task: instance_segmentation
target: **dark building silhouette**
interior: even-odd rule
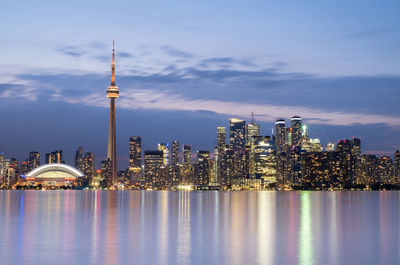
[[[193,184],[196,185],[209,185],[210,181],[211,173],[211,165],[210,152],[208,151],[197,151],[197,159],[194,165]]]
[[[151,150],[149,151],[145,151],[144,156],[144,178],[147,185],[151,187],[159,187],[163,185],[163,181],[161,177],[161,168],[164,167],[163,162],[163,151],[155,150]]]

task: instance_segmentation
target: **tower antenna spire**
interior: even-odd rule
[[[111,82],[111,86],[115,86],[115,42],[113,39],[113,44],[112,59],[112,67]]]

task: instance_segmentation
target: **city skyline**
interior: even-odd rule
[[[106,150],[105,155],[101,154],[97,154],[93,150],[89,149],[84,145],[77,145],[71,148],[73,155],[65,154],[65,149],[61,147],[39,152],[36,150],[26,150],[22,157],[13,156],[6,150],[0,150],[8,159],[15,158],[19,161],[23,161],[28,157],[30,153],[38,153],[43,155],[40,158],[40,163],[44,164],[48,163],[49,157],[58,152],[64,153],[62,162],[71,165],[75,164],[77,149],[83,148],[87,152],[96,154],[94,162],[96,167],[100,167],[100,162],[108,159],[108,153]],[[175,142],[182,142],[178,139],[173,138],[168,141],[162,141],[152,145],[147,144],[142,146],[143,142],[146,143],[146,136],[138,136],[131,135],[127,137],[118,137],[121,138],[126,138],[124,144],[119,147],[121,149],[125,151],[122,157],[117,156],[117,161],[121,162],[122,166],[116,170],[124,170],[130,168],[131,159],[129,143],[134,139],[139,138],[141,146],[140,148],[142,155],[140,159],[144,159],[144,151],[160,150],[160,144],[169,146],[168,152],[172,151],[170,146]],[[196,158],[196,151],[208,150],[213,157],[215,155],[214,151],[218,146],[219,137],[218,132],[219,128],[223,128],[225,133],[226,128],[229,128],[229,120],[238,118],[231,118],[226,121],[226,126],[218,126],[213,129],[218,129],[215,133],[216,137],[213,140],[215,146],[208,149],[206,148],[199,148],[190,143],[181,143],[179,156],[180,162],[182,159],[182,153],[181,148],[186,145],[192,146],[191,159],[193,162]],[[254,120],[250,121],[243,120],[247,126],[249,124],[257,124],[260,135],[271,137],[276,137],[276,131],[274,127],[271,127],[271,132],[263,135],[261,128],[260,124]],[[376,153],[363,150],[363,154],[382,156],[389,156],[393,158],[399,148],[384,153],[376,152]],[[336,141],[320,142],[322,147],[325,149],[331,144],[335,145],[344,139],[354,138],[358,136],[350,136],[342,139],[336,139]],[[290,125],[290,120],[280,119],[276,120],[274,125],[281,122],[286,125]],[[229,133],[223,138],[229,145],[230,140]],[[300,116],[294,116],[291,118],[299,118],[304,121]],[[307,128],[307,133],[309,133],[307,123],[303,123]],[[363,145],[366,143],[363,140]],[[319,140],[321,138],[315,138]],[[172,157],[170,159],[172,163]],[[54,152],[50,150],[55,150]]]
[[[6,1],[2,4],[0,54],[0,264],[195,264],[400,264],[400,0],[327,1],[221,0],[185,1],[87,0]]]
[[[129,168],[117,170],[114,166],[112,154],[101,162],[101,168],[94,164],[96,155],[92,152],[86,152],[82,146],[78,146],[75,154],[74,167],[66,165],[62,149],[45,154],[45,164],[40,166],[40,153],[33,151],[29,152],[29,158],[22,162],[0,153],[0,173],[3,187],[20,187],[34,188],[41,183],[50,187],[128,189],[219,189],[248,189],[252,190],[269,189],[289,190],[296,189],[386,189],[398,188],[400,179],[400,151],[396,150],[394,157],[370,155],[362,152],[362,142],[360,138],[341,139],[336,143],[323,144],[318,138],[310,138],[308,129],[300,116],[293,116],[287,124],[283,118],[275,121],[275,133],[271,135],[262,135],[252,112],[252,120],[248,123],[243,119],[229,118],[229,135],[225,127],[216,127],[217,144],[212,153],[208,150],[194,150],[191,145],[184,144],[180,145],[179,141],[161,143],[151,150],[142,150],[142,136],[129,136]],[[110,117],[110,132],[112,135],[112,121],[114,112],[111,100]],[[115,68],[114,59],[111,68]],[[109,140],[108,147],[113,144]],[[113,89],[116,83],[112,81]]]

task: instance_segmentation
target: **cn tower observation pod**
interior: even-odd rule
[[[79,178],[83,177],[84,174],[75,168],[68,165],[56,163],[52,163],[50,164],[46,164],[39,167],[33,170],[26,175],[26,181],[31,183],[40,184],[48,186],[61,186],[75,184]]]

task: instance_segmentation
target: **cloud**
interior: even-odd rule
[[[79,47],[75,46],[64,46],[66,47],[58,48],[57,51],[63,54],[68,56],[79,57],[85,55],[87,52]]]
[[[299,115],[314,124],[353,126],[357,125],[380,124],[399,127],[399,116],[398,103],[400,77],[387,76],[324,77],[302,73],[283,73],[275,69],[251,70],[225,69],[201,69],[194,67],[179,67],[179,65],[172,64],[160,73],[148,74],[137,72],[127,75],[118,74],[118,85],[121,91],[118,106],[127,109],[134,109],[209,112],[221,115],[247,117],[251,111],[261,116],[260,120],[270,122],[278,118]],[[19,97],[18,92],[26,98],[36,98],[40,96],[43,100],[47,99],[91,106],[108,106],[104,96],[104,91],[108,84],[108,75],[92,74],[77,75],[65,74],[28,74],[18,76],[21,86],[12,93],[0,88],[0,97]],[[230,62],[238,60],[230,57],[210,58],[209,62]],[[37,85],[40,89],[32,89]]]
[[[188,52],[182,51],[172,47],[168,45],[162,45],[160,48],[167,54],[174,57],[183,58],[187,59],[195,57],[194,56],[194,55]]]
[[[132,58],[133,56],[131,53],[119,51],[118,53],[118,57],[125,58]]]
[[[212,58],[208,58],[201,60],[198,64],[198,66],[202,68],[217,67],[232,68],[230,67],[241,66],[254,67],[256,66],[250,58],[241,59],[237,59],[233,57],[210,57]]]
[[[278,118],[285,117],[290,117],[294,115],[300,115],[311,124],[317,124],[343,126],[378,124],[384,124],[390,126],[400,127],[400,117],[385,115],[378,115],[358,113],[333,111],[308,107],[302,107],[284,106],[269,104],[257,104],[238,101],[226,101],[199,99],[190,99],[171,93],[152,90],[131,89],[124,90],[124,96],[118,100],[118,107],[126,109],[147,109],[165,111],[206,111],[229,116],[235,116],[244,118],[248,116],[250,112],[258,113],[260,121],[272,122]],[[99,107],[108,107],[107,103],[104,99],[104,94],[100,93],[93,93],[85,97],[67,97],[61,96],[54,99],[74,104],[82,104]]]

